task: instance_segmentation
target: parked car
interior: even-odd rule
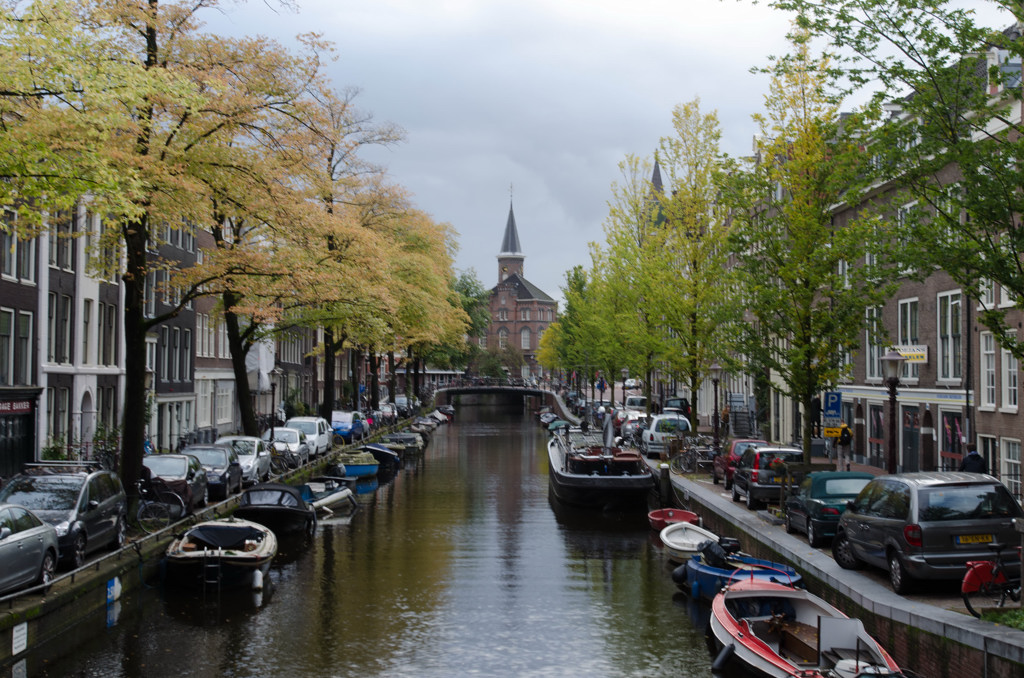
[[[688,417],[690,413],[690,405],[688,399],[684,397],[667,397],[663,407],[663,413],[672,410],[679,412]]]
[[[993,555],[989,543],[1018,544],[1021,537],[1014,527],[1014,519],[1024,516],[1020,505],[998,480],[989,475],[959,472],[915,472],[877,477],[867,484],[841,515],[832,547],[833,557],[842,568],[855,569],[865,563],[888,570],[892,588],[899,594],[909,592],[915,580],[961,580],[968,560],[990,560]],[[1020,570],[1019,550],[1007,548],[1003,553],[1004,563],[1012,573]]]
[[[749,446],[741,456],[734,469],[732,489],[732,500],[739,502],[741,494],[745,497],[747,508],[758,509],[763,502],[781,503],[782,491],[786,485],[786,476],[782,472],[782,464],[786,465],[790,482],[789,487],[794,487],[803,481],[803,476],[788,466],[803,463],[803,453],[800,448],[769,446]]]
[[[644,454],[649,457],[658,457],[663,452],[668,452],[668,440],[682,434],[690,429],[690,422],[678,412],[653,416],[650,423],[642,435],[642,443]]]
[[[214,445],[195,445],[184,448],[183,453],[192,455],[198,459],[206,474],[210,496],[226,499],[231,494],[236,491],[241,493],[242,485],[242,468],[237,454],[231,446]]]
[[[841,514],[844,510],[848,501],[856,498],[859,493],[874,477],[871,473],[847,471],[822,471],[810,473],[787,499],[785,507],[785,524],[787,532],[792,533],[799,531],[805,533],[811,546],[818,547],[834,536]]]
[[[316,457],[323,455],[330,451],[333,437],[331,427],[324,417],[304,416],[302,417],[294,417],[285,422],[285,427],[298,429],[305,433],[311,449],[311,456]]]
[[[308,463],[311,455],[311,446],[304,432],[298,429],[283,427],[274,427],[265,431],[262,436],[263,440],[272,444],[275,448],[284,452],[291,457],[291,462],[295,467]]]
[[[209,491],[207,475],[198,459],[190,454],[154,454],[143,457],[143,463],[152,477],[159,477],[167,483],[170,489],[181,496],[187,512],[192,513],[197,506],[206,506],[209,500]]]
[[[412,405],[410,399],[403,395],[397,395],[394,400],[394,404],[397,408],[398,416],[401,418],[409,417],[412,411]]]
[[[731,489],[735,467],[746,449],[754,445],[768,445],[767,441],[759,439],[735,439],[730,442],[728,449],[720,454],[715,456],[713,462],[713,483],[718,484],[721,478],[727,491]]]
[[[62,565],[75,569],[83,565],[88,554],[104,547],[118,548],[124,544],[127,527],[127,498],[119,478],[113,473],[94,466],[78,464],[42,463],[26,465],[25,472],[9,479],[0,492],[0,503],[16,504],[32,510],[37,517],[53,525],[56,529]]]
[[[37,584],[48,584],[53,578],[59,554],[58,538],[54,526],[44,521],[24,507],[12,504],[0,504],[0,594]]]
[[[641,395],[627,395],[624,401],[624,409],[646,413],[647,401],[646,397]]]
[[[398,419],[398,411],[396,406],[392,403],[384,403],[380,405],[380,410],[382,414],[383,424],[386,425],[392,425],[396,423]]]
[[[270,451],[267,443],[260,438],[251,436],[225,436],[217,439],[214,444],[230,446],[236,452],[241,466],[243,486],[253,485],[258,482],[268,480],[270,473]]]
[[[360,411],[343,411],[337,410],[332,412],[332,425],[335,443],[346,444],[362,439],[368,434],[368,427],[365,420],[365,416]]]

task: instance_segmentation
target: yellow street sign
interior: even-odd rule
[[[840,436],[841,428],[824,428],[823,431],[824,436],[827,437],[837,438]]]

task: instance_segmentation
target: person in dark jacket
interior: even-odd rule
[[[982,457],[973,444],[969,445],[968,454],[963,458],[959,467],[960,471],[966,472],[988,474],[988,468],[986,460]]]

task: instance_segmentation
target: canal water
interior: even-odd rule
[[[564,507],[549,497],[544,431],[530,413],[495,404],[459,405],[455,423],[439,427],[422,459],[409,462],[393,479],[360,496],[360,509],[352,515],[322,522],[315,536],[306,543],[284,543],[263,593],[239,592],[217,596],[152,586],[124,597],[117,608],[36,651],[21,666],[22,675],[145,678],[165,676],[444,676],[710,676],[710,659],[703,636],[708,610],[680,596],[670,578],[671,569],[641,511],[610,515]]]

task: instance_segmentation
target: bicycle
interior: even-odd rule
[[[968,611],[974,616],[980,618],[984,608],[995,607],[1003,607],[1008,599],[1019,603],[1021,599],[1021,577],[1012,577],[1007,574],[1001,555],[1004,544],[994,543],[988,547],[996,552],[993,560],[967,561],[967,570],[962,581],[961,590],[963,600]],[[1020,547],[1016,548],[1020,553]]]
[[[176,520],[185,515],[185,504],[181,497],[167,486],[165,482],[157,477],[147,482],[139,479],[137,485],[140,501],[135,520],[146,533],[151,534],[166,528]]]

